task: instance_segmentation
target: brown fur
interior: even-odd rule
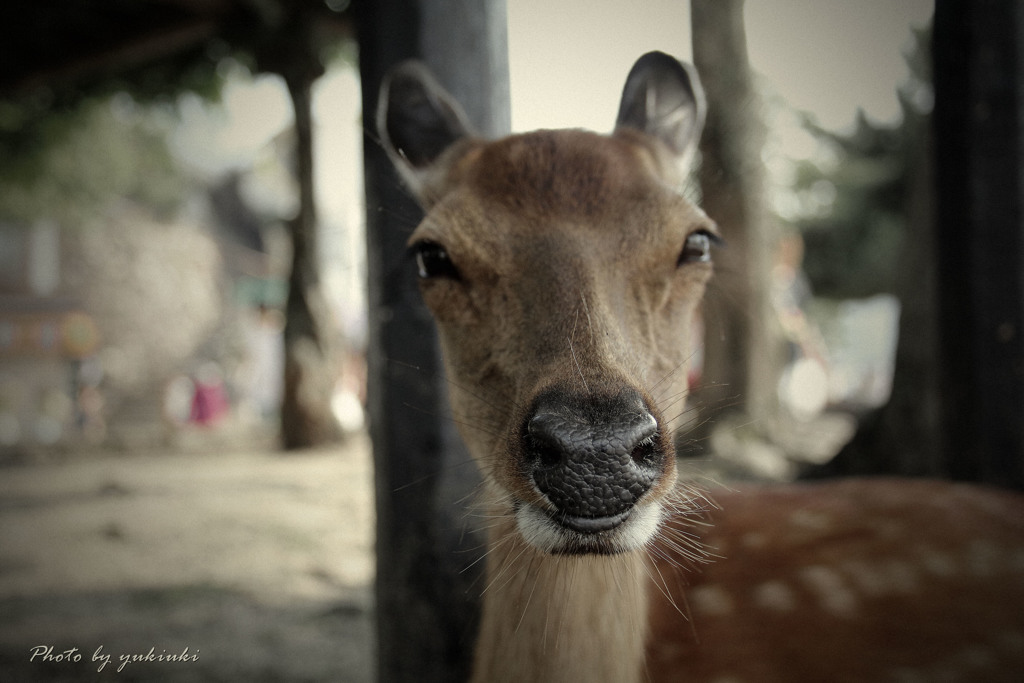
[[[722,558],[684,577],[675,599],[689,605],[685,619],[656,592],[652,593],[651,636],[647,653],[650,681],[742,681],[762,683],[806,682],[859,683],[866,681],[953,681],[993,683],[1019,682],[1024,666],[1024,502],[1018,495],[968,485],[898,479],[854,479],[815,485],[765,486],[715,496],[721,507],[704,539],[710,550]],[[663,574],[675,570],[662,562]]]
[[[488,557],[488,584],[484,597],[482,624],[478,639],[473,681],[490,683],[536,681],[632,681],[642,667],[647,625],[647,603],[643,557],[636,553],[622,556],[546,556],[525,544],[506,520],[491,530],[493,552]]]

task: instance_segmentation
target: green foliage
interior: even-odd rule
[[[31,152],[0,160],[0,184],[5,190],[0,196],[0,216],[26,224],[37,218],[48,217],[70,227],[79,226],[92,211],[114,197],[132,199],[163,213],[172,213],[184,198],[186,183],[165,141],[169,113],[142,106],[125,93],[112,97],[86,100],[73,109],[44,117],[33,125],[49,142]]]
[[[354,59],[346,0],[283,0],[264,3],[236,0],[210,4],[128,0],[76,3],[12,0],[0,4],[4,56],[0,71],[0,215],[22,221],[44,215],[73,218],[77,211],[113,195],[138,199],[160,210],[171,210],[182,196],[181,181],[154,118],[141,115],[143,107],[168,108],[186,92],[214,101],[219,98],[227,63],[241,63],[253,71],[268,70],[282,73],[299,68],[318,76],[325,60]],[[190,27],[196,29],[195,40],[187,36]]]
[[[893,291],[895,268],[905,226],[904,209],[911,155],[903,126],[888,128],[875,126],[861,116],[853,134],[845,137],[815,129],[815,134],[828,141],[835,151],[839,161],[834,167],[822,168],[809,163],[802,164],[797,175],[797,191],[824,193],[827,189],[833,198],[828,210],[805,217],[797,222],[806,242],[805,269],[815,291],[820,295],[841,298],[858,297]]]
[[[75,81],[43,84],[22,92],[0,95],[0,161],[5,177],[10,166],[16,168],[16,174],[23,177],[41,173],[44,167],[43,162],[51,146],[63,144],[95,102],[106,100],[119,94],[127,94],[136,102],[142,104],[166,105],[175,101],[181,92],[193,92],[207,99],[218,100],[223,81],[218,65],[228,49],[215,43],[200,49],[187,50],[168,58],[116,71],[101,71]]]
[[[838,298],[853,298],[894,291],[897,262],[906,228],[906,204],[912,175],[917,171],[918,150],[927,121],[930,93],[927,44],[930,39],[928,32],[917,33],[917,48],[906,56],[912,79],[898,92],[903,115],[899,124],[890,127],[873,123],[860,113],[854,131],[844,135],[824,130],[807,120],[804,127],[831,150],[835,163],[803,162],[798,166],[794,184],[796,193],[806,197],[825,196],[824,200],[808,202],[815,207],[793,222],[802,233],[806,244],[804,268],[817,295]]]

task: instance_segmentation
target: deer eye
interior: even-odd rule
[[[712,247],[721,243],[721,238],[711,232],[702,229],[692,233],[687,237],[680,255],[677,262],[677,266],[681,266],[686,264],[710,262]]]
[[[422,241],[414,244],[411,248],[416,260],[418,271],[418,276],[423,280],[439,278],[444,278],[454,280],[460,280],[461,276],[445,248],[436,242],[428,241]]]

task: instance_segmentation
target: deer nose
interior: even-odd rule
[[[528,461],[536,487],[556,509],[555,516],[559,522],[586,532],[595,532],[617,525],[658,479],[663,469],[664,453],[657,422],[638,393],[630,391],[611,398],[593,398],[582,402],[554,391],[539,398],[526,422],[524,439]]]

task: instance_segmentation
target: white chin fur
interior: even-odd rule
[[[635,507],[627,519],[614,529],[590,534],[578,532],[560,525],[549,517],[546,512],[525,502],[520,506],[515,515],[517,527],[528,544],[543,552],[551,554],[579,554],[592,553],[601,554],[624,553],[642,549],[654,538],[661,520],[661,506],[653,504]]]

